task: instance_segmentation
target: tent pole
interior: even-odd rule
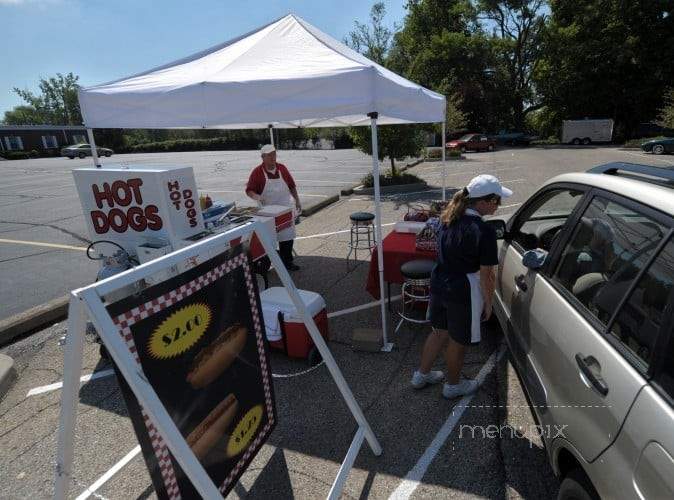
[[[89,144],[91,147],[92,160],[94,164],[95,168],[101,168],[100,160],[99,159],[95,142],[93,131],[91,128],[86,128],[89,142]]]
[[[273,125],[269,123],[268,128],[269,128],[270,142],[271,145],[274,146],[274,140],[273,129]]]
[[[442,200],[446,202],[446,174],[447,176],[446,167],[446,122],[443,121],[442,126],[442,145],[441,143],[442,149]]]
[[[379,274],[380,302],[383,336],[383,342],[382,351],[389,352],[393,349],[393,344],[388,342],[387,329],[387,319],[386,302],[384,284],[384,264],[383,257],[381,209],[379,171],[378,150],[377,125],[378,112],[373,112],[368,114],[371,119],[372,153],[374,189],[375,199],[375,230],[377,246],[377,254]]]

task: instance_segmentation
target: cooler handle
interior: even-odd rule
[[[285,328],[284,316],[282,311],[278,311],[278,322],[285,354],[289,357],[287,338]]]

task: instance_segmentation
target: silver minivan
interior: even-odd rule
[[[674,170],[624,163],[614,163],[594,168],[587,173],[564,174],[550,180],[518,210],[505,227],[505,236],[500,242],[499,268],[494,310],[505,334],[512,360],[539,425],[556,431],[543,434],[545,445],[553,470],[561,479],[559,499],[623,498],[674,499],[674,298]]]

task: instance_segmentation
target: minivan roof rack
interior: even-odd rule
[[[646,176],[642,180],[659,182],[666,181],[668,185],[674,181],[674,170],[669,168],[622,162],[612,162],[606,164],[597,166],[592,168],[586,172],[590,173],[612,175],[617,175],[621,172],[628,174],[631,178],[637,178],[640,176]]]

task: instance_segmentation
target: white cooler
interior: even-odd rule
[[[261,303],[267,337],[272,347],[283,349],[289,356],[294,357],[306,358],[314,344],[286,289],[282,287],[272,287],[260,293]],[[326,304],[322,296],[314,292],[303,290],[298,290],[299,294],[309,313],[313,318],[319,330],[324,338],[328,339],[328,326]],[[284,329],[286,336],[285,343],[283,338],[278,316],[279,312],[283,313]]]

